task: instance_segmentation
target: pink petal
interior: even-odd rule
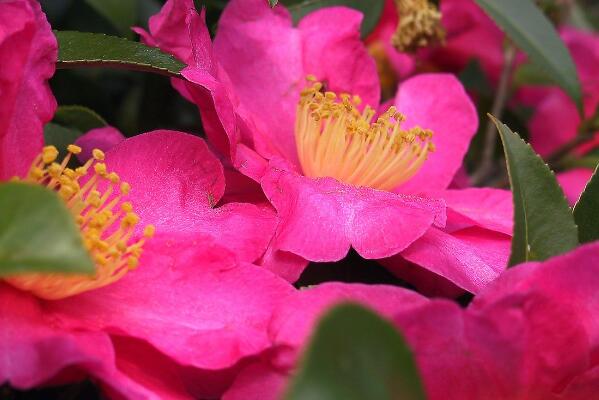
[[[146,223],[157,223],[158,227],[173,228],[164,219],[166,215],[165,210],[169,210],[173,217],[180,215],[192,216],[198,210],[214,206],[223,195],[225,184],[222,165],[210,151],[203,140],[191,135],[174,131],[158,130],[133,137],[112,148],[106,156],[106,163],[110,170],[116,171],[123,181],[127,182],[132,186],[130,198]]]
[[[218,150],[234,159],[235,155],[235,145],[239,139],[238,125],[234,111],[234,106],[231,102],[229,90],[220,80],[220,69],[213,57],[211,39],[205,21],[205,11],[200,16],[196,12],[193,2],[189,0],[168,0],[157,15],[150,18],[150,34],[139,28],[134,30],[142,36],[143,41],[149,45],[158,47],[165,51],[173,54],[189,65],[181,74],[190,82],[175,79],[171,80],[175,87],[185,98],[196,103],[201,110],[202,121],[208,137],[213,144]]]
[[[352,245],[360,255],[366,258],[380,258],[392,255],[404,249],[427,231],[433,223],[443,225],[445,221],[444,204],[438,200],[400,195],[392,193],[346,185],[331,178],[310,179],[291,172],[275,168],[271,168],[262,181],[262,186],[267,196],[277,210],[280,220],[277,236],[274,248],[293,253],[311,261],[337,261],[344,257]]]
[[[46,82],[54,73],[57,56],[57,45],[56,40],[38,2],[31,0],[13,0],[0,3],[0,18],[2,25],[0,32],[0,57],[2,64],[0,71],[0,181],[16,176],[25,176],[34,157],[41,151],[43,143],[43,125],[51,119],[56,108],[56,102]]]
[[[263,267],[289,282],[292,283],[296,282],[300,277],[302,273],[308,265],[309,261],[292,253],[284,251],[275,250],[270,246],[257,264]]]
[[[93,129],[78,138],[74,143],[82,148],[82,152],[76,157],[83,163],[92,157],[92,150],[96,148],[106,152],[124,140],[126,139],[119,130],[111,126],[104,127]]]
[[[417,309],[427,304],[428,300],[415,292],[405,289],[391,286],[381,285],[347,284],[339,283],[327,283],[296,292],[283,301],[279,307],[275,310],[269,330],[274,343],[281,346],[288,346],[296,350],[305,344],[319,319],[328,310],[335,305],[342,302],[352,302],[361,304],[370,308],[386,317],[391,317],[399,313]]]
[[[543,99],[541,103],[537,105],[535,112],[528,124],[531,135],[530,142],[536,152],[545,157],[549,155],[560,147],[574,138],[577,134],[577,130],[581,120],[575,105],[573,101],[564,93],[557,89],[552,89]]]
[[[565,194],[569,204],[574,207],[586,185],[591,178],[594,170],[583,168],[577,168],[556,174],[557,179]]]
[[[440,191],[430,193],[431,197],[443,199],[446,203],[448,208],[448,215],[447,230],[461,229],[472,226],[476,226],[508,235],[512,235],[513,223],[513,205],[512,194],[510,191],[490,188],[467,188],[469,189]]]
[[[355,93],[374,106],[378,104],[379,88],[374,61],[368,56],[359,36],[360,13],[347,9],[324,9],[310,14],[302,20],[297,28],[293,27],[289,13],[281,6],[271,9],[262,0],[232,0],[221,15],[219,27],[214,43],[215,56],[230,78],[231,84],[243,108],[247,110],[247,117],[254,130],[252,135],[256,149],[265,157],[282,156],[297,166],[297,153],[293,129],[300,89],[304,86],[306,74],[315,74],[317,78],[324,81],[334,90]]]
[[[273,310],[285,296],[293,292],[293,287],[262,268],[247,264],[236,264],[233,256],[223,248],[212,243],[207,236],[178,236],[156,237],[146,244],[139,268],[112,285],[71,298],[54,302],[48,306],[63,323],[90,329],[102,329],[114,334],[125,335],[145,340],[180,364],[206,369],[220,369],[232,366],[245,357],[257,354],[271,346],[265,330]]]
[[[430,129],[435,133],[432,140],[436,148],[435,152],[431,153],[419,172],[406,183],[400,186],[397,190],[403,193],[417,193],[435,190],[442,190],[447,188],[461,165],[470,142],[478,127],[478,116],[475,108],[460,82],[453,75],[443,74],[422,74],[407,80],[400,85],[395,101],[395,105],[407,118],[403,128],[418,126],[426,129]]]
[[[275,400],[280,399],[285,389],[288,374],[278,371],[271,366],[264,363],[254,363],[245,368],[238,376],[231,387],[227,391],[222,398],[222,400]]]
[[[384,261],[383,264],[393,268],[396,263],[402,264],[400,256],[448,280],[459,287],[476,294],[498,276],[505,269],[510,252],[510,238],[505,235],[476,228],[472,228],[452,233],[446,233],[439,229],[433,228],[399,255]],[[413,282],[417,287],[423,283]]]
[[[592,243],[580,247],[569,253],[551,259],[543,263],[532,263],[524,264],[512,269],[488,287],[483,296],[476,298],[472,305],[472,309],[482,311],[491,304],[506,296],[519,297],[540,293],[544,296],[559,302],[562,306],[571,308],[570,313],[578,317],[585,326],[589,341],[593,349],[592,357],[594,361],[599,361],[599,322],[595,317],[599,309],[599,304],[596,300],[596,288],[599,284],[599,275],[595,271],[599,265],[599,243]]]
[[[223,246],[234,251],[241,261],[254,261],[264,253],[274,233],[276,220],[272,211],[245,203],[230,203],[215,207],[224,193],[224,180],[223,167],[201,138],[179,132],[162,130],[143,134],[126,140],[109,151],[106,156],[106,163],[109,169],[118,173],[122,180],[128,182],[132,187],[129,197],[141,219],[139,231],[147,224],[154,224],[158,233],[189,233],[202,232],[209,235]]]
[[[302,37],[304,70],[305,74],[312,74],[326,82],[327,89],[338,93],[347,92],[360,95],[364,103],[376,108],[380,99],[380,85],[378,77],[376,64],[360,41],[360,28],[363,18],[363,14],[347,7],[331,7],[318,10],[309,14],[301,20],[298,26]]]
[[[5,284],[0,283],[0,348],[0,383],[8,382],[12,386],[19,389],[26,389],[41,385],[65,369],[72,368],[88,372],[92,375],[99,373],[115,364],[113,350],[108,336],[100,332],[63,330],[56,326],[45,313],[43,304],[31,295],[17,290]]]

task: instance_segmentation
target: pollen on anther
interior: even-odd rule
[[[311,77],[307,78],[311,85],[302,91],[297,110],[295,134],[298,156],[304,175],[311,177],[332,177],[346,183],[384,190],[391,190],[414,176],[425,162],[427,157],[435,148],[431,140],[433,135],[432,131],[418,127],[404,129],[400,126],[407,118],[393,106],[376,118],[377,113],[369,106],[361,107],[362,100],[359,96],[346,93],[321,92],[322,84]]]
[[[104,161],[104,153],[97,149],[93,149],[93,157],[81,166],[74,169],[66,167],[72,155],[81,153],[82,149],[78,146],[68,145],[67,154],[61,162],[57,162],[58,150],[53,146],[46,146],[34,160],[26,177],[23,181],[44,186],[57,192],[73,216],[74,221],[80,229],[82,242],[96,265],[95,275],[74,275],[31,273],[6,277],[6,281],[19,289],[31,292],[40,297],[47,299],[59,299],[107,285],[123,277],[127,272],[138,265],[144,243],[152,237],[155,231],[154,226],[148,225],[140,232],[136,227],[141,218],[134,212],[132,203],[122,199],[129,194],[131,188],[129,184],[121,181],[119,175],[109,170]]]

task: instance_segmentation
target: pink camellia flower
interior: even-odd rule
[[[401,253],[401,257],[385,261],[393,265],[406,259],[426,268],[463,289],[476,292],[496,277],[506,264],[511,230],[511,201],[508,192],[486,189],[446,190],[458,169],[477,126],[477,116],[473,105],[456,78],[445,74],[429,74],[415,77],[401,84],[391,108],[378,114],[368,104],[378,107],[379,85],[375,65],[359,37],[360,13],[346,8],[325,8],[309,14],[293,27],[289,13],[281,5],[271,9],[261,0],[231,1],[222,14],[213,49],[202,17],[196,14],[190,1],[170,0],[150,22],[150,33],[139,31],[147,41],[174,53],[190,64],[183,74],[190,81],[180,91],[200,104],[209,104],[204,96],[210,95],[220,122],[220,131],[207,134],[211,139],[226,131],[234,165],[243,173],[257,180],[278,214],[280,221],[265,264],[289,280],[296,281],[304,266],[297,258],[319,262],[341,260],[352,246],[364,258],[381,259]],[[206,129],[215,126],[211,117]]]
[[[591,244],[545,262],[523,264],[505,273],[482,291],[465,310],[452,302],[440,299],[430,300],[408,290],[394,287],[339,284],[325,284],[294,293],[274,311],[269,331],[275,346],[261,358],[246,366],[224,396],[224,400],[279,399],[318,318],[334,304],[349,301],[365,305],[393,321],[405,338],[413,351],[428,399],[432,400],[443,399],[521,399],[534,400],[557,399],[590,399],[595,397],[599,386],[599,326],[596,316],[599,310],[596,293],[599,282],[599,244]]]
[[[519,94],[519,100],[534,107],[534,113],[528,124],[531,136],[531,145],[540,155],[547,157],[577,136],[582,121],[575,104],[560,88],[554,87],[533,88],[529,87],[521,90]],[[584,113],[585,119],[593,116],[599,104],[599,81],[596,71],[599,66],[599,37],[594,33],[577,30],[573,28],[561,28],[560,34],[568,48],[575,62],[583,91]],[[569,201],[572,205],[576,202],[586,183],[592,174],[592,170],[585,168],[577,168],[557,175]],[[599,144],[599,139],[595,138],[588,143],[576,149],[579,156],[587,153]]]
[[[0,18],[5,28],[0,31],[0,57],[7,62],[0,71],[0,175],[3,180],[14,176],[25,184],[42,185],[56,190],[77,222],[84,244],[96,265],[95,274],[28,273],[2,277],[0,288],[0,384],[20,389],[72,382],[89,377],[99,383],[108,395],[118,398],[153,399],[218,397],[229,384],[243,361],[271,347],[266,328],[273,307],[294,290],[286,281],[251,263],[263,254],[273,234],[276,221],[273,213],[252,204],[221,202],[225,186],[223,167],[201,138],[174,131],[156,131],[124,140],[105,153],[98,149],[77,169],[66,168],[73,154],[81,154],[81,148],[72,144],[62,164],[58,162],[58,151],[52,146],[43,147],[42,129],[57,107],[46,81],[54,72],[58,46],[38,2],[26,0],[0,2]]]

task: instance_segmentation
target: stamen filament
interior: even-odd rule
[[[433,135],[431,131],[416,127],[407,130],[401,129],[401,124],[406,118],[392,107],[374,122],[375,111],[367,105],[361,113],[358,108],[361,101],[359,97],[342,94],[338,96],[331,92],[321,93],[322,84],[317,82],[302,92],[297,111],[295,133],[298,155],[304,174],[309,177],[332,177],[346,183],[384,190],[391,190],[408,180],[416,174],[434,147],[431,141]]]

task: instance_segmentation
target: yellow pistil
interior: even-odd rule
[[[445,36],[445,31],[441,24],[441,14],[436,7],[427,0],[395,0],[399,17],[399,23],[396,31],[392,38],[392,43],[399,51],[406,52],[413,52],[418,49],[424,47],[437,43],[443,43]]]
[[[332,177],[340,181],[358,186],[364,186],[382,190],[391,190],[415,175],[426,160],[428,154],[435,150],[432,141],[433,131],[416,127],[405,130],[400,127],[405,118],[394,106],[390,108],[373,122],[375,111],[367,105],[361,113],[358,108],[361,102],[359,97],[346,94],[337,95],[331,92],[321,93],[322,84],[316,81],[312,86],[302,91],[296,118],[295,133],[298,155],[304,174],[309,177]],[[314,77],[308,77],[312,82]]]
[[[108,172],[104,162],[104,153],[97,149],[93,150],[93,158],[89,160],[81,167],[74,169],[66,167],[73,154],[81,153],[81,148],[71,144],[67,149],[68,153],[61,163],[57,163],[58,151],[54,146],[46,146],[34,160],[27,176],[22,181],[45,186],[56,191],[73,215],[80,229],[84,245],[97,266],[94,275],[51,273],[32,273],[12,276],[5,279],[11,285],[45,299],[61,299],[110,284],[120,279],[131,269],[135,268],[138,264],[145,241],[154,235],[154,228],[151,224],[145,227],[142,238],[136,241],[130,240],[140,219],[133,211],[132,203],[121,201],[130,191],[129,183],[122,182],[116,173]]]

